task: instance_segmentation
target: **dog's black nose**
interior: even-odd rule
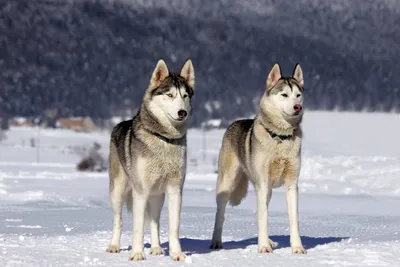
[[[184,119],[187,115],[187,112],[184,110],[179,110],[178,113],[178,115],[180,119]]]
[[[296,112],[300,112],[302,110],[302,106],[299,104],[297,104],[293,107]]]

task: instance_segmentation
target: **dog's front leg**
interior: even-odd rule
[[[300,254],[306,254],[306,251],[303,247],[301,240],[299,231],[298,208],[298,188],[297,181],[294,181],[285,185],[286,189],[286,196],[288,212],[290,224],[290,241],[293,253]]]
[[[169,244],[170,256],[174,259],[172,260],[181,261],[185,260],[186,256],[182,251],[179,239],[180,216],[181,212],[182,196],[182,191],[179,185],[170,185],[167,187],[168,195],[168,205],[169,227]]]
[[[130,260],[136,261],[141,260],[145,260],[144,249],[144,230],[145,210],[147,202],[148,196],[148,192],[138,192],[134,189],[132,190],[133,204],[133,220],[132,243],[132,252],[130,256]]]
[[[268,186],[267,182],[263,182],[256,186],[257,198],[257,212],[258,234],[258,253],[270,253],[273,251],[269,237],[268,230],[268,212],[267,201],[269,196],[272,192],[270,186]]]

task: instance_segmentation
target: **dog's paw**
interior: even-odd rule
[[[144,253],[142,252],[133,252],[130,257],[129,260],[132,261],[141,261],[146,259]]]
[[[222,247],[222,241],[212,241],[212,243],[209,248],[212,249],[222,249],[223,245]]]
[[[150,255],[156,256],[160,255],[164,255],[164,251],[160,248],[162,247],[152,247],[150,250]]]
[[[185,261],[186,257],[186,255],[182,252],[174,252],[170,253],[171,258],[175,261]]]
[[[272,253],[273,251],[272,247],[270,246],[261,246],[260,248],[259,246],[258,252],[261,253]]]
[[[275,248],[277,245],[277,243],[273,241],[270,239],[269,238],[269,243],[272,248]]]
[[[118,253],[122,250],[120,250],[120,246],[118,245],[114,245],[110,244],[106,250],[106,252],[111,253]]]
[[[295,254],[307,254],[307,251],[302,247],[304,246],[296,246],[292,247],[292,253]]]

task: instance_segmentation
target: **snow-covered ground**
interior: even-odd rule
[[[14,128],[7,132],[8,139],[0,143],[0,266],[30,266],[34,267],[57,266],[294,266],[398,266],[400,261],[400,146],[400,116],[393,114],[377,114],[314,112],[306,112],[303,127],[305,133],[302,170],[300,181],[300,229],[304,246],[308,249],[308,255],[292,255],[289,245],[289,228],[284,194],[282,189],[275,190],[270,204],[269,223],[271,239],[279,243],[273,254],[257,254],[257,227],[255,218],[256,204],[253,191],[238,208],[228,207],[223,236],[224,250],[212,251],[208,249],[213,228],[215,209],[215,197],[216,163],[223,130],[215,130],[205,133],[195,129],[189,131],[189,167],[185,186],[181,225],[182,248],[189,256],[186,263],[173,262],[170,257],[149,256],[149,230],[145,234],[147,260],[143,262],[128,262],[131,239],[131,218],[125,212],[122,242],[123,251],[119,254],[107,254],[105,250],[111,238],[112,214],[108,199],[108,178],[106,173],[80,173],[74,169],[81,156],[77,151],[85,147],[90,147],[95,141],[103,145],[102,153],[107,154],[108,142],[108,133],[85,134],[62,130]],[[164,206],[161,222],[161,235],[162,247],[167,248],[167,214]],[[35,147],[31,147],[34,138]]]

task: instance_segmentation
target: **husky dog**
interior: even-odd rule
[[[268,228],[268,205],[271,198],[272,189],[284,185],[286,190],[286,196],[290,225],[290,241],[293,253],[305,254],[307,250],[303,248],[299,232],[298,219],[298,179],[300,171],[301,147],[302,134],[300,126],[303,114],[303,90],[304,86],[303,75],[300,65],[296,64],[291,77],[282,77],[279,64],[275,64],[269,73],[266,83],[266,89],[260,101],[258,113],[254,119],[237,120],[230,125],[224,135],[219,156],[218,176],[216,188],[216,195],[217,208],[211,249],[217,249],[222,248],[222,230],[225,217],[225,209],[228,202],[233,206],[237,206],[247,194],[250,179],[256,191],[257,200],[258,246],[258,253],[271,253],[275,243],[269,239]]]
[[[191,100],[194,93],[194,68],[189,58],[182,67],[179,75],[169,72],[167,65],[163,60],[159,60],[153,73],[148,87],[145,92],[142,104],[136,115],[132,120],[124,121],[115,126],[111,134],[109,167],[109,189],[111,204],[114,214],[112,240],[106,251],[113,253],[120,253],[120,242],[122,226],[122,206],[127,202],[128,210],[133,212],[132,252],[129,260],[144,260],[144,232],[145,222],[149,222],[151,230],[151,245],[150,254],[155,255],[165,254],[160,247],[159,232],[159,222],[161,210],[163,206],[166,192],[168,193],[169,239],[170,256],[175,260],[182,261],[187,256],[182,252],[179,237],[179,231],[182,195],[182,191],[186,172],[186,138],[188,119],[191,114]]]

